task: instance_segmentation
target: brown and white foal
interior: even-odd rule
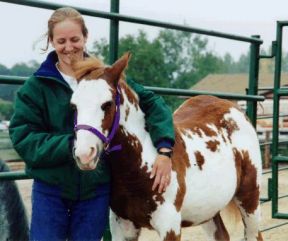
[[[180,241],[182,226],[202,225],[207,234],[209,240],[230,240],[219,213],[223,209],[232,201],[236,203],[241,213],[245,229],[245,241],[263,240],[259,229],[260,213],[259,198],[261,175],[261,157],[256,132],[245,115],[235,106],[231,102],[210,96],[200,96],[188,99],[174,112],[174,120],[176,135],[176,142],[172,159],[172,175],[171,182],[166,191],[160,194],[151,190],[153,182],[149,177],[157,153],[153,145],[149,134],[145,128],[145,122],[144,115],[139,106],[138,96],[129,88],[123,79],[122,73],[127,65],[130,55],[126,54],[110,67],[105,67],[98,59],[92,59],[77,63],[75,67],[76,74],[79,81],[78,89],[73,94],[71,102],[77,107],[77,138],[75,142],[75,153],[78,165],[81,169],[90,170],[95,168],[104,149],[118,149],[109,153],[104,161],[110,162],[112,179],[111,212],[110,222],[113,241],[136,240],[142,227],[155,229],[164,241]],[[120,116],[117,117],[116,111],[120,111]],[[116,98],[120,98],[117,107]],[[117,86],[120,91],[117,95]]]

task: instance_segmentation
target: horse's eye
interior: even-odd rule
[[[112,101],[107,101],[109,102],[104,102],[106,103],[102,104],[101,109],[104,111],[106,111],[111,108],[112,104]]]

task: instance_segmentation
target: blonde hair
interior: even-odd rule
[[[47,41],[46,48],[42,50],[45,51],[47,51],[49,46],[49,41],[52,40],[53,40],[53,31],[56,24],[65,20],[68,19],[72,20],[79,24],[81,27],[82,33],[84,37],[87,37],[88,35],[88,30],[85,24],[85,22],[82,16],[76,9],[69,7],[63,7],[54,11],[49,20],[48,21],[48,30],[46,34],[44,35],[47,37]]]

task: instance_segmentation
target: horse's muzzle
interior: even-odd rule
[[[73,156],[76,163],[79,168],[80,169],[85,171],[90,170],[94,170],[96,168],[100,158],[100,154],[98,146],[97,145],[96,151],[96,155],[87,162],[88,163],[83,164],[83,162],[81,160],[75,153],[76,148],[74,146],[72,153],[73,151]]]

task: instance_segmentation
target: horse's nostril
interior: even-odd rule
[[[72,153],[73,157],[76,161],[78,157],[77,157],[75,152],[76,148],[74,147],[73,146]]]
[[[91,149],[90,154],[90,155],[88,156],[93,157],[96,155],[96,148],[94,147],[89,148]]]

